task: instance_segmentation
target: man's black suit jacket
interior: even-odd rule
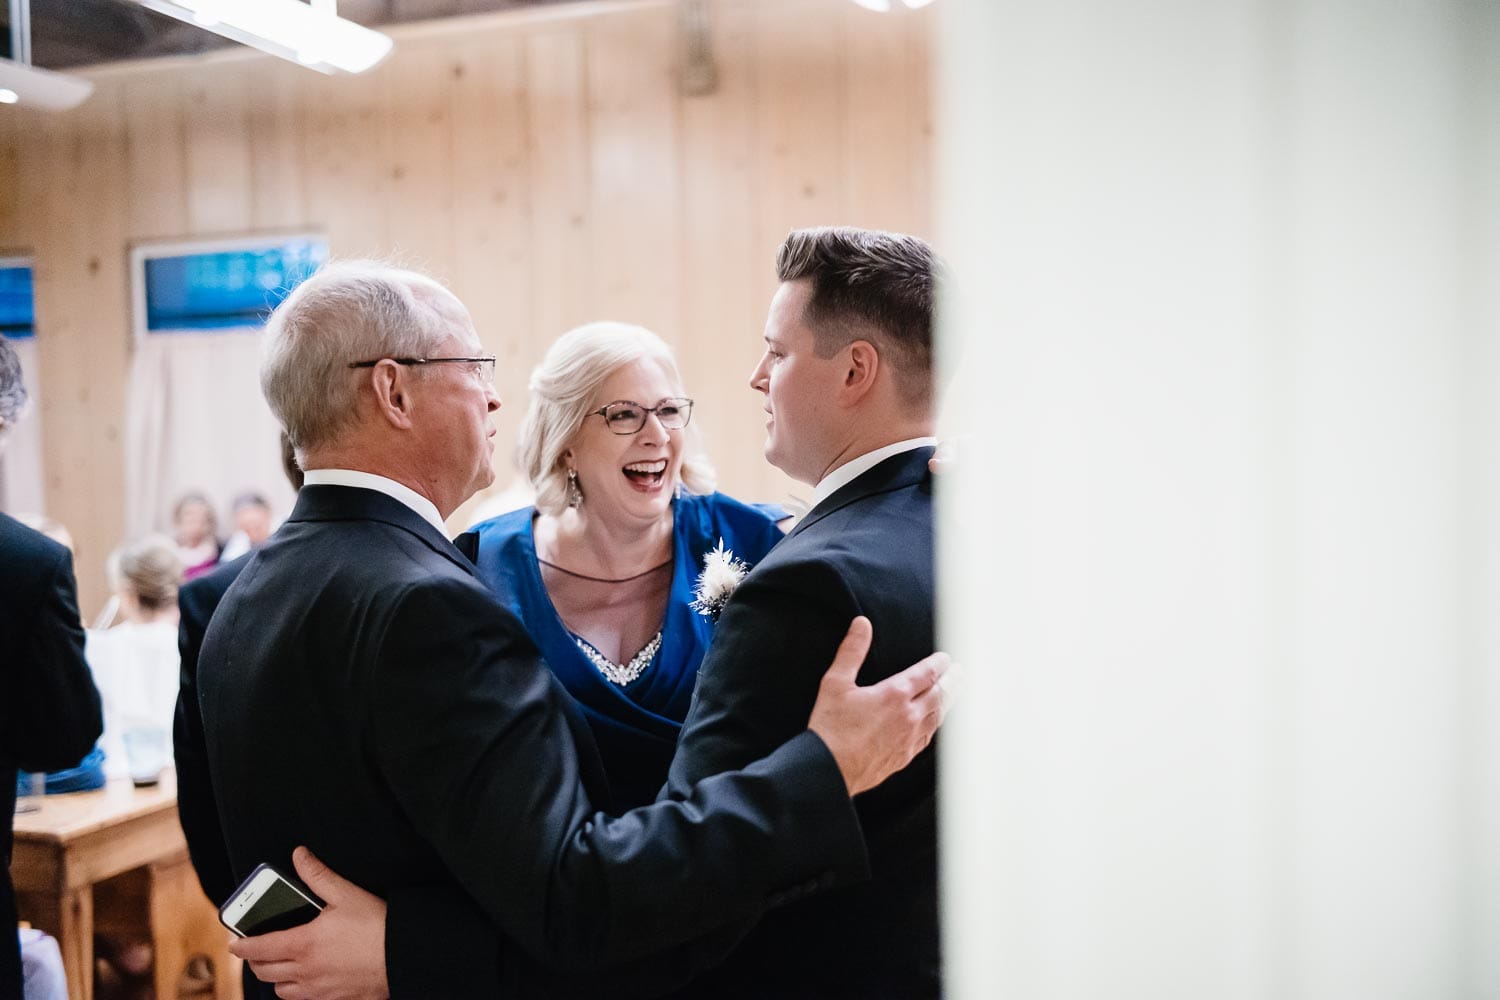
[[[221,906],[239,884],[225,844],[210,772],[198,699],[197,678],[199,656],[208,625],[228,589],[250,560],[249,552],[184,585],[179,592],[180,691],[174,719],[174,746],[179,814],[193,866],[207,898]],[[391,971],[401,983],[419,984],[430,995],[491,994],[499,988],[500,946],[488,920],[471,897],[447,883],[394,887],[388,897],[393,938]],[[244,969],[244,993],[252,997],[260,987],[248,964]]]
[[[873,645],[859,677],[863,685],[891,676],[934,650],[934,589],[931,448],[921,448],[886,459],[814,507],[744,580],[725,609],[704,662],[669,775],[667,794],[680,799],[702,776],[740,767],[776,746],[805,725],[822,676],[852,617],[863,613],[873,621]],[[855,800],[870,855],[873,881],[801,900],[769,913],[719,970],[693,988],[693,996],[903,998],[936,997],[940,994],[935,779],[935,748],[929,748],[902,772]]]
[[[251,557],[247,553],[185,584],[178,593],[179,617],[180,688],[174,719],[174,754],[177,779],[179,816],[189,848],[190,858],[205,893],[217,905],[222,905],[237,886],[224,844],[216,800],[211,784],[197,696],[197,667],[203,639],[216,607]]]
[[[512,946],[502,964],[505,984],[520,991],[527,973],[517,954],[569,972],[583,972],[681,946],[712,930],[753,918],[791,886],[856,880],[866,873],[862,839],[836,764],[816,735],[800,731],[744,770],[700,781],[679,803],[660,803],[612,820],[598,813],[591,795],[608,799],[588,728],[514,619],[475,577],[471,565],[440,532],[399,502],[372,490],[305,485],[291,518],[240,572],[211,620],[199,661],[197,681],[207,755],[233,874],[241,878],[262,860],[289,867],[292,847],[305,843],[336,871],[379,894],[436,884],[469,894]],[[414,911],[401,918],[393,903],[386,935],[393,997],[474,994],[474,984],[434,982],[400,970],[422,968],[421,956],[401,951]]]
[[[14,892],[9,872],[12,844],[16,770],[47,771],[76,766],[93,746],[103,730],[100,700],[87,664],[71,559],[66,548],[0,513],[0,809],[4,817],[0,877],[0,1000],[21,997],[21,973]]]

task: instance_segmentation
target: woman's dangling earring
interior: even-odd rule
[[[568,472],[567,505],[571,508],[579,508],[583,501],[583,495],[578,483],[577,470],[569,468]]]

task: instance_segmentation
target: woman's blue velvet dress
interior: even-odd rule
[[[775,523],[788,515],[778,507],[746,504],[720,493],[701,496],[684,494],[674,502],[674,559],[672,583],[662,630],[662,646],[643,675],[623,687],[606,680],[584,654],[560,618],[543,585],[533,534],[534,508],[525,508],[477,524],[479,576],[519,618],[556,676],[579,703],[598,744],[619,811],[652,802],[665,781],[680,727],[689,707],[697,671],[712,636],[713,622],[690,607],[705,555],[722,541],[735,557],[754,566],[783,535]]]

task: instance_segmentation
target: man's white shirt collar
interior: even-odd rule
[[[895,455],[923,447],[937,446],[937,437],[921,437],[896,442],[866,453],[847,462],[825,475],[815,488],[811,504],[813,509],[838,490],[881,462]]]
[[[385,477],[361,471],[338,469],[318,469],[304,472],[304,485],[330,485],[370,489],[384,494],[400,502],[412,510],[433,526],[444,538],[448,538],[448,532],[438,510],[430,500],[400,483]]]

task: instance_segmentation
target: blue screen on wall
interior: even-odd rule
[[[0,334],[13,339],[24,339],[34,336],[33,276],[30,266],[0,267]]]
[[[261,326],[271,311],[294,289],[327,259],[327,245],[319,241],[296,240],[272,247],[150,258],[145,261],[146,322],[148,331],[196,332]]]

